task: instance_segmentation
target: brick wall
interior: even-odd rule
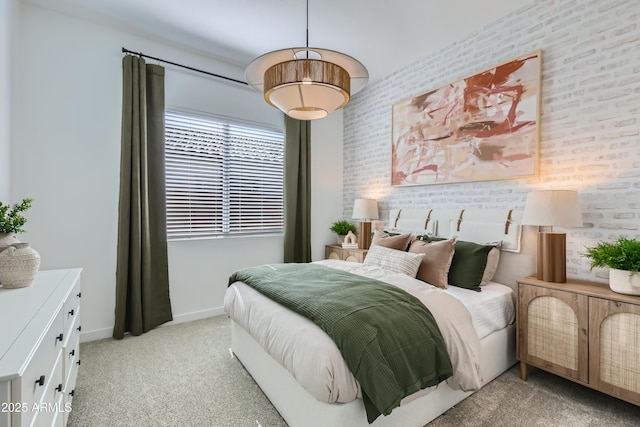
[[[523,208],[527,192],[538,189],[573,189],[579,191],[585,228],[561,230],[567,232],[567,272],[569,276],[604,281],[608,278],[607,270],[589,271],[589,261],[579,255],[584,248],[603,240],[613,240],[619,236],[640,237],[640,0],[539,0],[496,21],[464,39],[425,57],[370,86],[354,98],[344,111],[344,217],[350,217],[354,198],[370,197],[379,199],[380,216],[386,219],[391,208]],[[537,49],[542,49],[542,89],[540,135],[540,176],[526,179],[407,187],[391,187],[391,105],[397,102],[494,66]]]

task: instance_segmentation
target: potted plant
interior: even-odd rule
[[[340,244],[344,241],[344,237],[351,231],[352,233],[356,233],[356,226],[353,224],[345,220],[340,220],[333,223],[329,229],[338,235],[338,244]]]
[[[20,242],[15,238],[15,234],[26,231],[22,228],[26,222],[26,218],[20,214],[26,211],[31,207],[33,199],[29,198],[24,198],[21,203],[12,205],[4,204],[0,201],[0,246],[13,244]]]
[[[615,292],[632,295],[640,295],[640,241],[635,239],[631,239],[624,237],[620,237],[614,242],[601,242],[596,246],[586,248],[586,253],[582,255],[591,259],[591,270],[595,267],[609,267],[609,286]]]

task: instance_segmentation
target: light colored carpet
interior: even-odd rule
[[[139,337],[127,337],[119,342],[110,339],[81,344],[81,364],[69,427],[150,426],[239,427],[283,427],[285,423],[239,362],[229,354],[230,336],[229,320],[225,315],[193,322],[159,328]],[[428,425],[432,427],[451,426],[471,427],[482,426],[551,426],[555,427],[640,426],[640,408],[539,370],[530,368],[528,382],[520,381],[518,368],[514,367]]]
[[[68,427],[88,427],[202,426],[223,427],[257,426],[256,419],[264,427],[287,425],[236,358],[230,357],[230,321],[224,316],[158,328],[138,337],[127,336],[121,341],[109,339],[80,344],[81,362],[73,405]]]

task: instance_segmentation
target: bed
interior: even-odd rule
[[[433,295],[455,300],[463,307],[478,341],[476,357],[477,385],[474,380],[455,375],[437,385],[416,392],[402,399],[401,404],[388,415],[379,417],[369,425],[359,385],[345,364],[331,339],[311,321],[267,298],[241,281],[230,284],[225,299],[225,309],[231,318],[232,351],[244,366],[290,426],[423,426],[515,364],[514,289],[516,278],[533,274],[535,261],[535,239],[519,223],[521,212],[510,210],[456,210],[404,209],[391,211],[386,229],[400,233],[408,231],[417,235],[439,236],[446,239],[456,235],[459,240],[479,242],[500,242],[500,261],[491,282],[482,286],[482,293],[450,286],[445,290],[434,288],[416,279],[382,269],[376,265],[366,265],[334,260],[323,260],[313,264],[389,282],[406,290],[414,288]],[[468,370],[472,362],[456,356],[461,371]]]

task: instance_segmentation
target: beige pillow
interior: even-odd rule
[[[487,284],[491,281],[495,274],[499,263],[500,257],[500,252],[501,252],[499,247],[493,247],[489,252],[487,256],[487,261],[480,285],[481,287]]]
[[[409,233],[393,236],[391,236],[383,231],[377,230],[374,233],[371,246],[377,245],[397,250],[406,251],[412,239],[412,235]]]
[[[416,278],[438,287],[446,289],[448,285],[448,274],[454,253],[456,237],[447,240],[431,242],[431,243],[420,240],[415,240],[411,245],[409,249],[409,253],[425,253],[417,273]]]

